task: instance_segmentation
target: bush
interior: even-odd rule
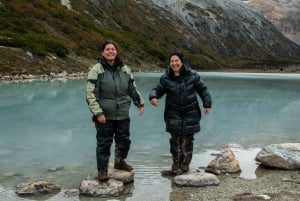
[[[45,38],[38,35],[30,34],[18,35],[20,34],[14,34],[13,36],[4,38],[0,38],[0,45],[14,47],[18,47],[22,48],[27,49],[33,53],[41,56],[45,56],[48,52],[54,53],[58,56],[61,57],[65,57],[69,53],[68,49],[65,45],[60,42],[53,39],[43,39]]]
[[[54,53],[58,56],[61,57],[65,57],[67,56],[69,52],[66,46],[59,42],[60,41],[55,41],[51,39],[47,39],[43,41],[43,42],[45,46],[45,50],[48,50],[46,51]]]

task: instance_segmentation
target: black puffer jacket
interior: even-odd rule
[[[184,65],[181,70],[181,76],[175,77],[173,72],[170,66],[165,73],[161,77],[159,82],[156,87],[151,90],[149,97],[149,101],[153,98],[160,99],[165,93],[166,95],[165,110],[164,114],[164,118],[166,125],[166,131],[171,133],[184,135],[189,134],[193,134],[200,131],[200,125],[201,113],[199,105],[197,98],[197,94],[199,95],[203,103],[203,108],[211,108],[212,103],[211,98],[206,86],[200,78],[200,75],[196,72],[190,69],[188,66]]]

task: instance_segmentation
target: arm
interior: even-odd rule
[[[102,115],[103,115],[103,111],[97,100],[97,98],[94,91],[96,86],[96,84],[98,77],[99,72],[99,67],[96,65],[92,67],[92,68],[88,74],[88,77],[86,87],[86,100],[90,111],[98,118]]]
[[[203,81],[200,77],[199,74],[196,74],[195,85],[196,92],[197,92],[201,99],[203,103],[204,111],[204,113],[208,114],[211,110],[212,105],[212,101],[210,93],[209,93],[207,88]]]
[[[130,78],[128,88],[129,86],[128,92],[129,90],[129,94],[132,99],[134,104],[138,107],[138,112],[141,116],[143,114],[144,110],[144,101],[140,93],[137,88],[135,81],[134,81],[132,73],[130,73]]]
[[[153,88],[149,95],[149,100],[152,105],[157,106],[159,101],[158,100],[166,93],[165,86],[163,81],[163,77],[161,77],[159,82],[155,88]]]

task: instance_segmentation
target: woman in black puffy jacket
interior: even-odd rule
[[[211,97],[205,85],[201,79],[198,73],[192,70],[186,65],[184,63],[182,54],[175,52],[170,55],[169,60],[169,66],[166,71],[161,77],[159,82],[155,88],[150,92],[149,99],[152,105],[157,106],[158,104],[158,100],[166,93],[166,100],[165,105],[164,118],[166,125],[166,131],[171,134],[170,143],[170,150],[173,162],[171,169],[171,174],[181,174],[189,171],[189,166],[192,159],[193,149],[194,134],[200,131],[200,126],[201,112],[197,98],[197,94],[199,95],[202,101],[205,115],[206,114],[210,113],[212,104]]]

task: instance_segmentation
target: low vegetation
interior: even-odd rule
[[[145,10],[135,8],[133,1],[128,1],[126,5],[126,16],[118,4],[112,6],[117,10],[106,13],[93,5],[89,1],[77,0],[71,1],[74,11],[62,6],[59,0],[0,0],[0,51],[1,55],[0,62],[0,74],[41,73],[48,73],[52,71],[59,72],[66,70],[70,72],[86,71],[89,65],[96,61],[99,55],[97,50],[100,42],[106,39],[111,39],[116,41],[120,46],[120,51],[124,60],[136,70],[148,71],[153,70],[159,70],[167,65],[167,59],[169,52],[178,48],[176,42],[182,40],[183,35],[178,35],[175,30],[176,28],[169,23],[165,24],[159,24],[162,20],[155,14],[156,10],[147,10],[153,23],[143,23],[147,16],[138,18],[135,16],[142,16]],[[260,58],[250,57],[244,58],[231,55],[223,55],[213,50],[205,42],[198,41],[193,50],[187,46],[180,49],[185,55],[187,61],[197,69],[217,69],[237,67],[248,67],[268,64],[272,66],[279,64],[300,63],[300,59],[281,57],[277,56],[268,61]],[[167,26],[168,32],[162,32],[159,26]]]

